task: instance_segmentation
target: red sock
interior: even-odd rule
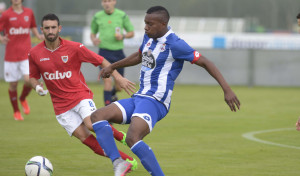
[[[97,154],[102,156],[106,156],[103,150],[97,141],[95,137],[91,134],[90,136],[83,141],[83,144],[87,145],[90,148]]]
[[[21,100],[19,101],[24,101],[25,99],[28,95],[32,89],[32,88],[25,85],[23,87],[22,93],[19,99]]]
[[[20,111],[19,110],[17,96],[17,91],[10,91],[9,89],[9,95],[11,103],[13,107],[14,112]]]
[[[97,154],[103,156],[107,157],[104,152],[103,150],[94,136],[92,134],[82,142],[90,148]],[[122,159],[127,160],[125,159],[133,160],[133,158],[131,157],[119,150],[120,156],[121,154]]]
[[[130,159],[128,160],[133,160],[133,158],[129,156],[125,153],[123,153],[123,152],[119,150],[119,152],[121,156],[121,157],[123,160]]]
[[[116,129],[111,125],[111,126],[113,133],[114,138],[118,141],[121,141],[123,138],[124,134],[119,131]]]

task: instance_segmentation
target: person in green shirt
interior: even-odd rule
[[[126,57],[123,51],[124,45],[123,40],[126,38],[132,38],[134,35],[134,28],[127,14],[123,11],[119,9],[115,8],[116,0],[102,0],[101,4],[104,10],[97,12],[94,16],[91,23],[91,33],[90,37],[92,41],[95,46],[99,47],[99,52],[97,53],[107,59],[110,63],[114,63]],[[105,105],[109,104],[113,101],[117,100],[116,92],[121,90],[120,86],[116,83],[113,87],[113,81],[110,77],[109,79],[104,79],[104,101]],[[116,70],[124,77],[124,68]],[[96,35],[99,34],[99,36]]]

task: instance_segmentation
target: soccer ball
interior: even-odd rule
[[[25,172],[26,176],[52,176],[53,172],[53,167],[50,161],[46,158],[42,156],[35,156],[28,160],[28,161],[25,166]]]

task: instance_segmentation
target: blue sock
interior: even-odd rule
[[[145,143],[142,140],[138,142],[131,148],[132,152],[136,154],[139,158],[145,169],[153,176],[164,176],[164,174],[161,168],[160,167],[158,162],[151,148]]]
[[[105,120],[106,121],[100,121],[93,123],[93,128],[96,134],[96,138],[98,142],[104,151],[106,155],[110,158],[112,162],[116,159],[120,157],[121,157],[114,140],[112,129],[109,123]]]
[[[112,101],[112,95],[111,91],[104,91],[104,100],[105,106],[109,105]]]

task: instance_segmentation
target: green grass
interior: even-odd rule
[[[160,122],[156,126],[151,134],[143,140],[149,144],[155,153],[165,174],[171,176],[299,176],[299,166],[300,150],[275,146],[256,142],[243,138],[242,134],[249,132],[283,128],[294,128],[294,125],[300,114],[300,88],[238,87],[233,87],[242,104],[240,112],[232,113],[224,102],[221,87],[214,86],[177,85],[173,94],[170,113]],[[109,159],[103,157],[99,157],[73,137],[69,137],[65,131],[56,121],[49,95],[41,98],[33,91],[28,99],[32,110],[30,115],[24,116],[25,120],[21,122],[14,120],[12,116],[12,108],[8,100],[7,83],[0,82],[0,103],[1,109],[0,114],[1,118],[0,129],[0,176],[17,176],[24,175],[24,165],[29,158],[36,155],[42,155],[50,159],[54,167],[54,176],[72,176],[113,175],[112,165]],[[258,134],[256,137],[263,140],[282,144],[300,147],[300,133],[295,130],[289,130]],[[95,102],[98,107],[103,106],[102,97],[102,86],[98,84],[88,83],[95,95]],[[139,169],[128,175],[142,176],[149,175],[139,162]],[[135,155],[126,147],[118,144],[118,148],[133,156]],[[118,129],[126,131],[128,126],[114,125]],[[123,92],[119,97],[124,98],[129,97]]]

